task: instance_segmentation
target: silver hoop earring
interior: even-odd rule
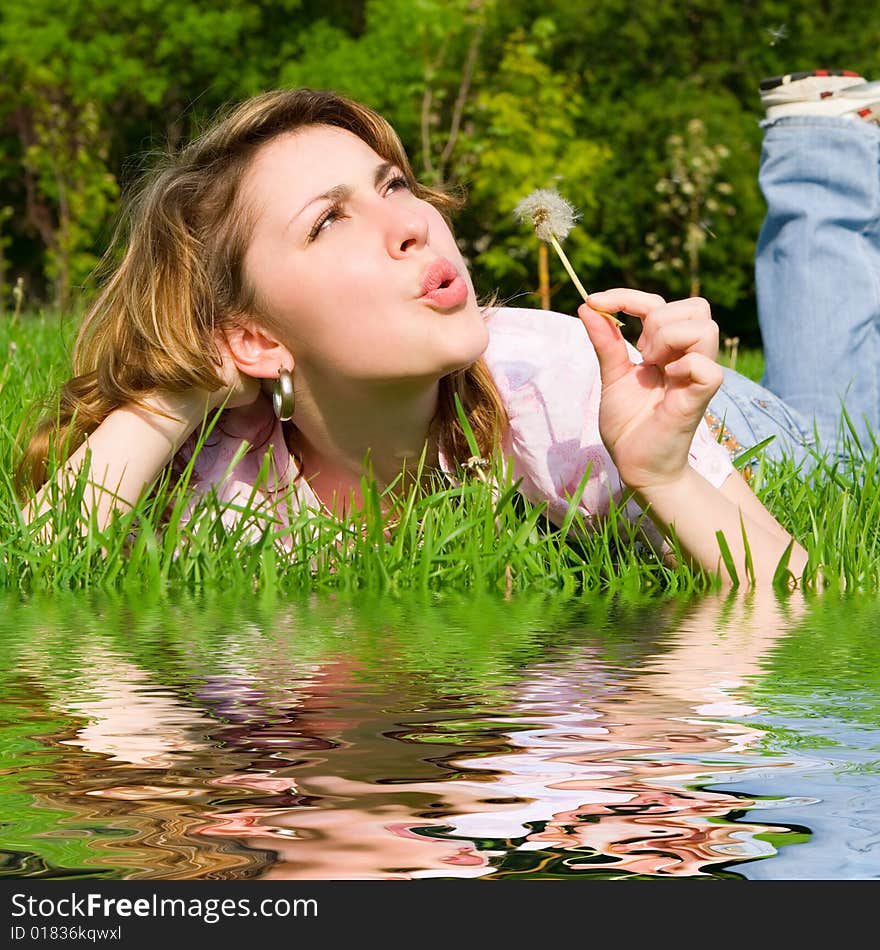
[[[286,421],[292,418],[295,406],[295,401],[293,385],[293,375],[291,371],[282,367],[279,371],[278,376],[273,385],[273,406],[275,414],[281,422]]]

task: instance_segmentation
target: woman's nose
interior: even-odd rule
[[[397,207],[393,208],[388,229],[388,250],[392,257],[401,258],[422,247],[427,243],[428,235],[428,220],[420,211],[407,202],[408,207],[402,207],[403,202]]]

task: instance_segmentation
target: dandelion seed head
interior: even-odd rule
[[[538,189],[529,194],[516,205],[513,212],[518,220],[531,222],[540,240],[549,241],[552,237],[560,241],[565,239],[577,220],[578,214],[575,208],[554,189]]]

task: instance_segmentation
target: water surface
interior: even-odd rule
[[[0,617],[0,844],[3,876],[43,878],[386,878],[880,878],[880,603],[875,599],[704,598],[692,601],[599,597],[375,599],[327,596],[290,600],[195,599],[140,601],[73,595],[4,603]]]

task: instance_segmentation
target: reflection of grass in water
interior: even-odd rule
[[[90,877],[113,876],[106,866],[112,862],[102,860],[95,850],[96,836],[103,834],[98,823],[92,826],[74,821],[75,809],[65,809],[30,789],[42,782],[51,786],[64,752],[41,741],[39,736],[62,732],[70,725],[47,710],[40,712],[33,703],[26,706],[5,702],[0,705],[0,745],[3,767],[0,771],[0,799],[3,803],[0,830],[1,877],[44,876],[56,869],[80,869]],[[7,696],[14,695],[9,677],[0,670],[0,691]],[[32,851],[38,841],[39,855]]]
[[[499,477],[500,495],[478,477],[467,477],[459,487],[437,482],[431,492],[400,497],[390,516],[381,514],[379,492],[371,488],[364,514],[342,522],[323,516],[302,517],[284,532],[250,508],[236,529],[222,526],[218,502],[208,499],[201,508],[202,516],[185,527],[179,523],[187,495],[165,480],[154,495],[102,532],[86,527],[85,538],[76,494],[56,499],[51,517],[55,537],[50,546],[36,539],[19,521],[9,476],[15,462],[13,443],[25,408],[61,378],[72,320],[62,333],[55,319],[23,318],[19,324],[0,323],[0,352],[9,356],[0,376],[0,514],[4,527],[4,556],[0,561],[0,586],[22,590],[98,588],[115,590],[234,589],[242,596],[281,590],[369,590],[567,591],[593,589],[687,592],[705,589],[711,582],[682,563],[673,570],[636,545],[635,531],[612,516],[585,540],[573,541],[566,530],[579,520],[577,516],[560,532],[545,521],[542,508],[527,504],[504,477]],[[864,457],[845,465],[826,459],[806,482],[791,464],[763,466],[754,485],[769,508],[805,544],[810,554],[809,577],[820,568],[832,584],[867,590],[880,589],[880,448],[864,447]],[[294,557],[278,552],[277,542],[283,537],[293,542]],[[258,536],[247,537],[248,522]]]
[[[810,843],[812,836],[809,832],[797,831],[788,831],[782,830],[777,832],[757,833],[755,837],[770,844],[777,850],[790,845]]]
[[[756,683],[755,701],[775,714],[804,718],[829,719],[880,730],[880,617],[880,601],[857,596],[828,596],[815,599],[807,616],[792,634],[778,642],[764,662],[765,672]],[[802,734],[787,739],[779,728],[773,732],[784,742],[797,741],[800,747],[810,740]],[[831,745],[833,737],[822,736],[815,741]]]
[[[411,689],[433,695],[447,689],[475,695],[488,704],[493,689],[502,689],[527,664],[587,652],[599,662],[620,668],[657,649],[662,638],[692,606],[686,599],[633,596],[617,598],[526,594],[513,597],[448,595],[443,597],[342,595],[289,597],[280,595],[249,601],[233,596],[157,598],[71,594],[32,598],[28,603],[9,600],[0,618],[0,667],[7,669],[38,668],[42,688],[63,690],[77,669],[89,670],[97,646],[155,673],[169,687],[189,688],[192,681],[240,669],[259,678],[262,689],[288,686],[292,665],[305,670],[312,665],[345,660],[355,679],[367,683],[389,670]]]
[[[103,765],[102,758],[60,744],[74,738],[83,720],[72,715],[62,719],[41,693],[22,677],[0,670],[0,689],[5,695],[28,696],[28,705],[0,704],[0,745],[3,767],[0,771],[0,799],[3,803],[0,827],[0,878],[88,879],[246,877],[268,860],[263,852],[242,848],[234,841],[203,839],[196,834],[204,822],[189,801],[136,803],[111,801],[93,794],[120,782],[151,783],[159,773],[155,770]]]
[[[709,856],[697,867],[698,861],[685,873],[680,873],[674,861],[669,862],[668,842],[662,839],[652,842],[649,834],[634,825],[633,835],[644,834],[643,845],[638,851],[638,860],[645,860],[655,855],[660,865],[668,863],[673,870],[646,874],[626,867],[627,855],[610,855],[585,845],[557,846],[523,849],[519,846],[528,838],[491,838],[477,839],[450,834],[445,826],[412,829],[416,832],[437,839],[471,846],[477,852],[495,853],[489,859],[489,870],[480,876],[480,880],[608,880],[649,881],[704,878],[742,880],[743,876],[724,866],[737,863],[721,853]],[[782,833],[771,835],[782,844],[797,843]],[[737,831],[740,826],[724,819],[709,819]],[[525,825],[532,832],[541,830],[542,821]],[[755,834],[755,838],[764,838],[764,834]]]
[[[586,856],[580,859],[573,859],[570,853],[563,850],[553,851],[549,849],[541,852],[513,852],[501,862],[497,870],[484,876],[484,880],[599,880],[652,881],[677,879],[675,874],[662,875],[640,874],[616,867],[617,862],[604,855]],[[683,875],[679,879],[685,880],[702,879],[719,879],[742,880],[744,875],[710,865],[703,874]],[[719,865],[726,860],[719,857]],[[662,854],[662,847],[658,847],[658,853]]]

